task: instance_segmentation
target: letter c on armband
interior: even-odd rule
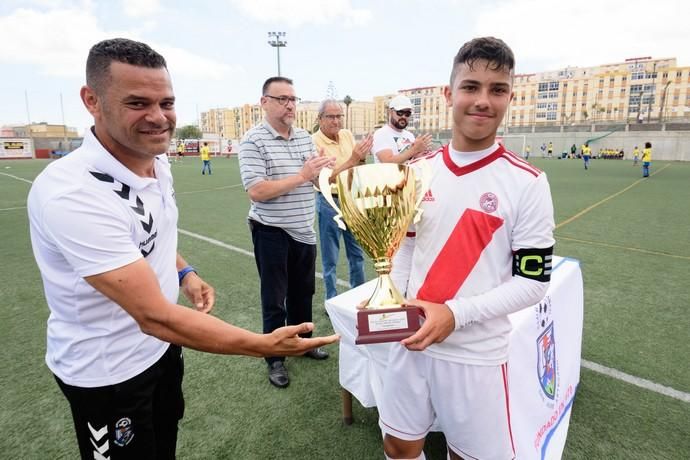
[[[552,269],[552,261],[553,247],[547,248],[527,248],[516,251],[513,255],[513,267],[512,272],[513,276],[520,276],[542,282],[549,282]]]

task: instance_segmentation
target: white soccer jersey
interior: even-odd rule
[[[116,384],[137,375],[152,365],[165,353],[169,344],[142,332],[136,321],[123,309],[89,285],[84,278],[124,266],[144,257],[155,272],[163,293],[170,302],[177,302],[179,289],[176,269],[177,225],[178,216],[169,164],[164,154],[155,159],[155,179],[139,177],[125,167],[104,149],[92,133],[88,131],[80,148],[47,166],[34,182],[28,200],[31,238],[34,255],[41,273],[50,314],[48,321],[46,362],[51,371],[67,384],[82,387],[95,387]]]
[[[549,248],[553,246],[553,209],[549,187],[545,174],[498,144],[492,152],[478,160],[460,167],[453,160],[447,145],[425,159],[431,170],[430,186],[421,204],[423,213],[415,228],[414,248],[411,259],[407,297],[448,304],[455,313],[456,330],[441,343],[428,347],[424,352],[435,358],[476,365],[497,365],[506,361],[508,354],[508,337],[511,327],[507,314],[536,303],[545,293],[547,283],[512,275],[513,252],[524,248]],[[394,262],[394,270],[407,270],[402,262],[398,268]]]

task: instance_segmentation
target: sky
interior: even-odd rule
[[[475,37],[492,35],[503,39],[515,52],[517,73],[530,73],[619,62],[632,57],[676,58],[679,66],[690,66],[690,33],[687,25],[690,3],[685,0],[573,0],[569,3],[551,0],[183,0],[2,0],[0,7],[0,125],[34,122],[64,123],[83,132],[92,122],[78,95],[84,80],[84,67],[89,48],[102,39],[124,37],[145,42],[166,58],[176,96],[178,126],[197,123],[199,113],[210,109],[258,103],[263,80],[277,74],[277,50],[268,44],[268,31],[286,32],[287,47],[280,48],[281,75],[293,78],[296,94],[305,100],[318,101],[326,97],[331,84],[338,98],[370,101],[376,95],[392,94],[402,89],[443,84],[448,80],[452,58],[463,43]]]

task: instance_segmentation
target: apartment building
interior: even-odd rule
[[[516,74],[514,81],[514,98],[503,120],[503,129],[556,125],[582,125],[596,123],[641,123],[690,122],[690,66],[678,66],[675,58],[634,57],[620,62],[589,67],[572,67],[531,74]],[[373,101],[353,101],[346,111],[346,125],[357,137],[385,124],[388,120],[387,103],[397,94],[404,94],[412,100],[414,114],[409,129],[414,132],[440,133],[452,129],[452,114],[443,95],[444,84],[431,86],[401,89],[397,93],[373,97]],[[224,137],[238,138],[262,118],[260,106],[246,105],[240,108],[218,110],[224,114],[215,114],[213,110],[202,114],[201,127],[202,132],[215,133],[228,118],[232,127],[222,126]],[[295,125],[311,131],[316,123],[318,102],[306,102],[298,105]],[[233,112],[227,117],[224,112]]]
[[[200,114],[200,128],[203,133],[220,135],[225,138],[238,139],[249,129],[260,122],[263,118],[263,112],[259,104],[250,105],[246,103],[243,107],[211,109]],[[374,103],[366,101],[353,101],[347,106],[342,102],[345,118],[342,125],[350,130],[357,136],[361,136],[372,130],[375,123]],[[294,125],[312,132],[318,126],[318,109],[321,102],[309,101],[303,101],[298,104]]]
[[[571,67],[545,73],[516,75],[514,89],[515,97],[506,116],[508,126],[528,126],[544,124],[581,124],[601,122],[616,123],[659,122],[679,120],[690,117],[690,67],[678,67],[675,58],[655,59],[648,57],[627,59],[623,62],[584,68]]]
[[[14,136],[21,137],[56,139],[71,139],[80,138],[77,128],[71,127],[64,125],[41,123],[34,123],[27,125],[19,125],[3,128],[3,133],[10,134],[10,130],[12,130]]]

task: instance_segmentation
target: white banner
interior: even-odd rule
[[[33,158],[33,151],[31,139],[13,138],[0,138],[0,158]]]
[[[513,326],[509,356],[510,413],[517,460],[560,459],[564,448],[573,401],[579,381],[580,358],[583,316],[583,287],[579,261],[554,256],[554,268],[550,286],[546,296],[539,304],[510,315]],[[388,344],[380,344],[358,346],[354,344],[356,332],[356,305],[370,296],[376,284],[375,279],[325,302],[334,330],[340,335],[339,376],[341,386],[351,393],[366,407],[374,407],[381,390],[381,376],[387,362]]]

